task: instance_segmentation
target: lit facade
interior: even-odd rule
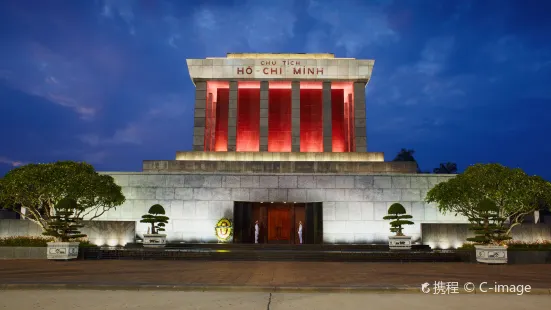
[[[122,187],[127,200],[123,206],[105,214],[102,220],[129,220],[137,222],[137,235],[147,232],[147,226],[138,222],[152,204],[158,203],[164,206],[170,219],[166,231],[169,242],[216,242],[214,227],[222,217],[232,219],[234,231],[233,243],[254,243],[254,222],[258,221],[261,228],[259,243],[299,243],[297,231],[299,222],[303,223],[304,243],[386,243],[390,234],[388,221],[382,219],[391,203],[401,202],[416,223],[404,229],[416,242],[421,239],[421,223],[468,223],[464,218],[439,213],[435,206],[424,202],[426,192],[435,185],[454,176],[417,174],[415,162],[385,162],[383,152],[369,152],[366,130],[366,106],[365,89],[371,78],[374,61],[335,57],[331,54],[230,54],[222,58],[191,59],[187,61],[190,76],[195,86],[194,129],[191,151],[177,151],[175,160],[148,160],[143,162],[143,173],[109,172]]]

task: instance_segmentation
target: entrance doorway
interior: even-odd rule
[[[322,243],[322,210],[321,203],[306,203],[272,202],[235,202],[234,209],[234,243],[255,243],[255,222],[258,221],[259,225],[259,234],[258,243],[263,244],[300,244],[300,238],[298,232],[300,223],[302,223],[302,239],[304,244]]]

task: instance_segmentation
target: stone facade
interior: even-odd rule
[[[375,174],[368,175],[350,174],[283,174],[277,175],[255,174],[195,174],[147,172],[138,173],[124,172],[108,172],[123,189],[126,200],[124,205],[105,214],[102,220],[119,221],[137,221],[136,232],[140,236],[147,231],[147,225],[138,222],[151,205],[158,203],[164,206],[170,219],[166,233],[169,241],[201,242],[216,242],[214,231],[215,223],[222,217],[233,218],[234,201],[271,202],[323,202],[323,225],[324,243],[386,243],[390,234],[388,221],[382,219],[391,203],[401,202],[413,217],[415,225],[407,226],[404,232],[417,240],[421,238],[421,223],[467,223],[466,218],[440,214],[435,206],[428,204],[423,201],[427,191],[436,184],[454,176],[449,175]]]

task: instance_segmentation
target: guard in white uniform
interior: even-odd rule
[[[301,245],[303,243],[302,239],[302,235],[303,229],[302,223],[303,222],[299,221],[299,226],[298,231],[299,241]]]
[[[255,223],[255,244],[259,243],[258,242],[259,234],[259,230],[258,219]]]

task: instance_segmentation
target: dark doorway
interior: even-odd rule
[[[259,221],[259,237],[258,242],[262,244],[300,244],[300,240],[298,232],[300,223],[302,223],[302,232],[303,244],[307,244],[322,243],[323,230],[322,229],[322,203],[302,203],[266,202],[262,203],[254,202],[235,202],[234,207],[234,243],[255,243],[255,221]]]

